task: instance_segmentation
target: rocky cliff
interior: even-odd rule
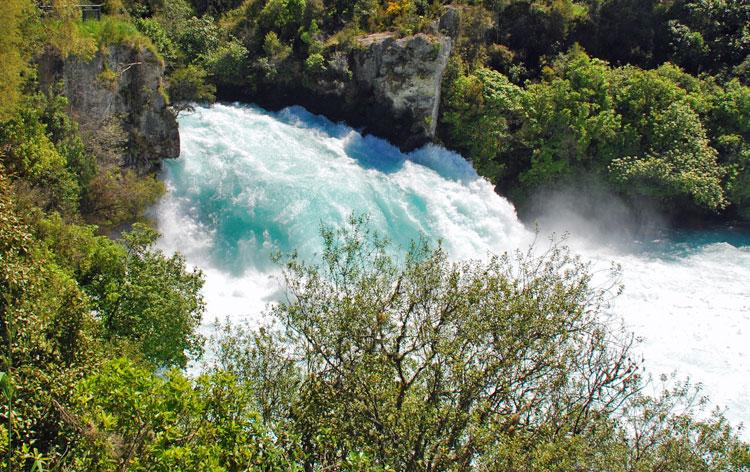
[[[451,49],[451,40],[447,36],[420,34],[399,38],[391,33],[379,33],[357,38],[357,47],[351,52],[351,66],[353,78],[358,90],[356,95],[370,98],[388,110],[389,115],[379,115],[372,118],[383,121],[383,126],[391,126],[393,121],[410,123],[405,131],[409,134],[404,144],[408,147],[415,146],[434,138],[438,117],[441,82]]]
[[[369,133],[384,137],[407,151],[432,140],[435,136],[440,100],[440,87],[451,50],[452,39],[436,30],[432,33],[400,37],[394,33],[378,33],[354,38],[352,48],[326,53],[326,65],[320,73],[303,73],[292,63],[288,70],[281,72],[270,81],[256,83],[254,91],[244,95],[241,90],[221,91],[220,98],[227,100],[250,100],[270,109],[293,105],[301,105],[316,113],[321,113],[335,120],[342,120]]]
[[[156,169],[163,158],[176,158],[179,154],[179,134],[175,115],[168,107],[163,83],[164,63],[149,50],[122,44],[118,44],[96,53],[93,58],[86,60],[73,56],[64,59],[48,53],[40,60],[40,83],[47,85],[62,81],[64,95],[68,98],[71,113],[80,122],[92,126],[102,126],[114,122],[120,125],[126,134],[128,143],[123,156],[123,164],[142,172]]]

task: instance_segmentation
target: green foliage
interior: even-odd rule
[[[92,340],[87,329],[92,321],[86,297],[74,281],[54,263],[49,261],[46,248],[35,239],[17,212],[9,183],[0,166],[0,302],[1,342],[0,353],[5,373],[13,378],[13,399],[0,407],[4,419],[12,410],[13,424],[3,432],[14,441],[11,451],[13,468],[18,471],[26,464],[31,467],[31,445],[53,453],[63,439],[57,436],[58,426],[54,402],[69,397],[73,385],[86,368],[94,368],[97,362]]]
[[[250,390],[227,373],[200,376],[193,382],[175,369],[162,376],[155,375],[152,370],[139,367],[125,359],[116,359],[106,364],[99,373],[88,377],[78,385],[76,401],[80,422],[90,425],[73,452],[71,466],[76,470],[101,471],[116,470],[139,471],[163,470],[178,471],[197,471],[254,470],[281,471],[300,470],[287,456],[264,426],[257,412],[253,410]]]
[[[263,50],[267,56],[273,61],[277,63],[283,61],[292,53],[292,48],[282,43],[278,35],[273,31],[265,34],[263,45]]]
[[[135,20],[135,25],[139,32],[148,37],[158,52],[160,56],[164,58],[170,64],[177,59],[178,52],[176,47],[170,36],[161,24],[156,20],[152,18],[140,18]]]
[[[116,227],[122,224],[143,219],[144,212],[165,192],[165,185],[153,175],[141,176],[131,169],[121,169],[117,167],[105,167],[99,171],[89,184],[87,192],[86,215],[91,222],[106,227]]]
[[[323,55],[319,53],[311,53],[305,61],[305,68],[307,72],[314,74],[318,74],[323,72],[326,70],[325,59]]]
[[[302,19],[306,4],[305,0],[268,0],[260,13],[258,20],[259,25],[266,31],[275,31],[284,39],[289,39],[295,35]]]
[[[183,22],[181,31],[178,32],[177,43],[180,49],[187,57],[192,59],[209,53],[218,46],[220,38],[220,32],[218,27],[210,16],[205,16],[200,18],[193,17]]]
[[[78,23],[79,33],[83,38],[92,40],[99,50],[105,50],[108,46],[120,44],[125,44],[140,49],[146,49],[150,51],[159,59],[163,59],[154,43],[136,27],[133,23],[114,16],[105,16],[98,20],[88,20]]]
[[[524,95],[523,89],[511,83],[504,75],[488,69],[480,68],[470,75],[464,75],[459,71],[456,79],[451,82],[443,100],[444,110],[442,120],[448,127],[451,139],[471,160],[478,172],[495,183],[501,180],[508,165],[496,157],[504,152],[509,152],[512,146],[512,135],[511,128],[521,117],[521,101]]]
[[[717,0],[679,0],[672,5],[670,15],[674,18],[668,22],[670,31],[672,52],[677,63],[693,72],[707,71],[725,76],[731,75],[732,69],[746,59],[750,51],[750,30],[747,25],[750,21],[750,4],[743,1]]]
[[[606,340],[616,335],[596,320],[605,293],[588,288],[590,278],[583,265],[556,246],[540,257],[529,254],[502,255],[483,262],[450,263],[441,247],[433,249],[425,243],[415,244],[399,264],[390,256],[387,242],[367,230],[364,219],[353,219],[348,230],[323,229],[323,264],[318,267],[291,258],[284,275],[290,301],[276,306],[271,312],[285,330],[274,342],[262,335],[234,350],[224,350],[225,366],[238,366],[266,392],[285,392],[271,397],[259,397],[262,411],[284,418],[282,426],[300,436],[308,467],[322,467],[345,460],[349,451],[360,451],[378,463],[399,470],[424,468],[465,470],[498,446],[499,433],[515,430],[557,430],[560,437],[586,429],[589,418],[603,414],[630,394],[638,375],[624,352],[609,350]],[[283,382],[284,388],[267,387],[268,383]]]
[[[32,100],[28,100],[13,119],[0,124],[0,158],[7,172],[24,182],[31,193],[30,198],[39,206],[49,209],[58,209],[69,213],[77,210],[80,193],[80,186],[73,171],[81,170],[78,164],[82,164],[83,159],[69,163],[64,154],[59,151],[70,151],[71,157],[79,157],[73,143],[62,143],[60,150],[56,147],[47,132],[47,128],[43,120],[42,112]]]
[[[606,64],[590,58],[578,50],[574,50],[555,64],[555,71],[547,81],[529,86],[524,106],[527,115],[523,131],[525,144],[532,152],[529,170],[520,175],[522,182],[534,186],[551,182],[561,177],[569,176],[576,167],[596,167],[608,162],[616,153],[618,133],[622,118],[612,109],[611,84],[608,77]]]
[[[726,205],[721,182],[723,172],[716,162],[717,153],[710,145],[696,113],[687,106],[678,102],[671,105],[664,111],[653,112],[651,116],[653,120],[646,132],[650,133],[653,140],[650,152],[655,152],[639,158],[626,157],[614,159],[610,165],[610,172],[614,180],[630,188],[648,195],[667,198],[677,195],[686,195],[705,208],[720,209]]]
[[[497,28],[502,34],[502,43],[508,46],[519,54],[519,59],[523,60],[527,68],[536,70],[548,59],[564,51],[572,45],[571,37],[573,32],[587,17],[587,12],[586,2],[571,0],[525,0],[527,1],[496,2],[504,5],[498,7],[499,11]]]
[[[202,471],[245,470],[297,470],[276,444],[272,435],[265,429],[259,415],[253,409],[249,390],[227,373],[216,373],[210,376],[200,376],[193,382],[176,370],[169,371],[165,376],[156,376],[152,370],[139,367],[125,359],[116,359],[104,365],[100,372],[87,378],[79,384],[75,401],[80,421],[90,427],[81,437],[72,455],[71,466],[76,470],[104,471],[113,470],[142,471],[157,470]]]
[[[103,16],[100,20],[89,19],[81,22],[81,14],[78,2],[71,0],[59,0],[54,3],[54,8],[44,19],[44,36],[47,42],[51,46],[64,58],[70,55],[75,55],[87,60],[92,58],[97,51],[106,53],[108,46],[123,44],[140,49],[146,49],[153,53],[158,60],[164,60],[158,49],[146,34],[141,33],[135,23],[115,14]],[[120,11],[119,0],[113,0],[110,10],[114,12]]]
[[[158,366],[184,365],[188,356],[198,355],[202,346],[202,338],[194,332],[203,310],[203,303],[198,293],[202,284],[200,272],[186,272],[183,258],[177,256],[167,257],[151,247],[157,233],[137,224],[131,233],[126,234],[122,245],[96,234],[96,227],[70,224],[58,214],[32,209],[21,219],[16,210],[10,185],[3,171],[0,175],[0,313],[3,368],[14,378],[13,428],[3,428],[4,435],[13,437],[12,462],[15,469],[30,468],[41,459],[32,445],[45,453],[45,460],[56,462],[66,457],[65,451],[82,438],[88,429],[70,413],[73,386],[86,373],[96,372],[103,358],[121,353],[145,359]],[[0,410],[7,419],[9,407],[4,403]]]
[[[207,72],[199,66],[191,64],[183,68],[179,69],[172,73],[169,79],[169,95],[173,103],[178,104],[182,102],[214,102],[216,89],[214,85],[206,82]]]
[[[282,43],[278,35],[272,31],[265,35],[263,43],[263,50],[265,55],[257,60],[255,65],[266,79],[272,79],[276,77],[282,64],[289,58],[292,53],[292,47]]]
[[[726,168],[728,176],[726,186],[728,199],[735,207],[740,215],[746,219],[750,217],[750,160],[750,122],[747,118],[750,114],[750,88],[741,84],[736,80],[732,80],[723,87],[715,90],[708,96],[709,104],[707,104],[708,126],[715,147],[719,152],[719,158]]]
[[[23,10],[30,7],[26,0],[8,0],[0,10],[0,29],[3,33],[0,37],[0,77],[0,122],[11,117],[21,99],[20,89],[23,81],[23,74],[26,70],[27,65],[22,53],[23,51],[21,44],[23,40],[21,26]]]
[[[228,11],[237,7],[242,3],[242,0],[191,0],[191,2],[197,12],[201,15],[207,13],[212,15],[216,15]]]
[[[28,98],[30,104],[38,111],[40,121],[44,123],[47,134],[57,150],[65,159],[68,170],[75,175],[80,191],[80,196],[85,197],[89,184],[96,174],[97,168],[96,157],[87,151],[80,135],[78,124],[71,118],[67,111],[68,101],[62,94],[62,87],[54,86],[46,93],[39,93]]]
[[[631,146],[639,145],[641,154],[636,162],[626,154],[623,158],[612,162],[612,177],[636,188],[644,193],[666,197],[686,195],[702,207],[715,210],[725,207],[725,198],[721,183],[723,172],[717,164],[717,152],[711,146],[705,129],[698,113],[702,111],[699,103],[695,103],[681,84],[667,74],[670,70],[644,71],[624,67],[615,81],[617,108],[623,117],[623,136],[628,140],[620,149],[620,153],[628,153]]]
[[[668,49],[669,41],[667,23],[669,19],[667,8],[670,2],[662,2],[651,0],[604,0],[600,1],[589,1],[589,18],[572,35],[592,55],[618,65],[631,64],[644,68],[652,68],[669,59]]]
[[[137,347],[146,359],[157,366],[185,366],[189,358],[199,356],[202,351],[203,339],[195,330],[199,324],[205,308],[203,300],[199,293],[203,283],[202,273],[198,270],[190,271],[186,269],[184,257],[177,255],[167,256],[153,246],[159,233],[141,224],[134,224],[132,231],[122,236],[127,253],[116,266],[108,267],[106,272],[94,279],[89,290],[108,338],[127,340]]]
[[[479,68],[469,75],[458,71],[445,97],[443,120],[451,137],[474,162],[479,172],[496,182],[522,183],[528,192],[541,186],[575,181],[580,175],[593,173],[628,195],[646,196],[662,201],[666,206],[695,207],[717,212],[726,206],[724,178],[726,171],[720,164],[718,153],[708,133],[719,125],[714,121],[732,121],[728,126],[734,131],[740,125],[726,115],[719,119],[712,96],[725,94],[724,89],[703,82],[670,65],[651,71],[631,67],[611,68],[607,63],[591,58],[579,49],[575,48],[545,69],[545,81],[529,84],[522,89],[497,72]],[[745,89],[735,82],[733,99],[737,101]]]
[[[586,266],[554,243],[546,251],[508,254],[481,261],[449,262],[442,248],[415,242],[407,253],[394,256],[388,242],[368,230],[366,218],[352,218],[347,229],[322,228],[324,246],[321,265],[310,265],[291,256],[283,275],[289,299],[270,310],[282,330],[224,330],[216,356],[216,369],[231,371],[255,387],[254,395],[266,422],[279,434],[283,432],[298,438],[306,470],[345,468],[353,458],[363,458],[362,467],[380,466],[388,470],[697,470],[746,470],[750,451],[719,413],[699,420],[697,391],[682,383],[658,397],[644,396],[638,367],[632,360],[628,335],[603,324],[599,316],[610,295],[606,287],[594,288]]]
[[[40,212],[32,212],[28,217],[33,228],[35,238],[47,248],[49,261],[53,262],[68,275],[76,280],[81,288],[85,291],[103,274],[107,273],[120,265],[126,254],[125,249],[119,244],[105,236],[97,235],[97,226],[74,224],[66,221],[57,213],[44,214]]]
[[[60,0],[52,3],[52,11],[46,14],[43,19],[44,36],[48,45],[64,59],[71,55],[77,56],[86,59],[93,57],[97,49],[95,39],[90,36],[85,36],[81,30],[81,12],[74,0]]]
[[[211,76],[220,84],[224,84],[245,85],[248,79],[249,65],[249,53],[246,47],[236,40],[232,40],[224,43],[203,58],[207,68],[210,72]]]

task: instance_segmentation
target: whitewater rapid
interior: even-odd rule
[[[353,213],[367,213],[376,229],[404,248],[419,235],[442,240],[450,255],[456,259],[475,258],[528,246],[536,235],[520,223],[512,205],[493,190],[460,155],[430,145],[406,155],[384,141],[293,107],[273,114],[253,106],[219,104],[180,116],[181,158],[165,162],[164,178],[169,191],[154,210],[164,250],[183,252],[190,264],[201,268],[206,276],[207,325],[218,319],[261,321],[265,306],[279,297],[278,269],[271,261],[272,253],[297,251],[302,258],[312,259],[320,248],[319,225],[340,225]],[[581,226],[571,222],[569,244],[598,270],[614,262],[621,266],[624,291],[608,312],[613,324],[621,321],[643,341],[636,348],[645,358],[646,372],[655,375],[673,372],[703,384],[713,403],[728,408],[727,416],[734,422],[750,423],[750,253],[750,237],[728,242],[719,237],[708,241],[668,242],[635,250],[585,238]]]

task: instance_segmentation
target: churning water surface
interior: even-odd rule
[[[164,178],[169,191],[154,210],[162,236],[161,248],[185,254],[189,264],[200,267],[206,275],[204,293],[208,306],[207,324],[216,319],[259,320],[267,303],[275,301],[280,289],[271,253],[297,251],[304,258],[312,258],[320,248],[319,225],[341,225],[353,213],[368,213],[375,228],[403,247],[421,234],[435,240],[441,239],[452,258],[475,258],[529,246],[535,235],[519,221],[512,205],[493,190],[460,155],[431,144],[406,155],[387,142],[293,107],[274,113],[253,106],[219,104],[180,116],[181,158],[164,162]],[[720,231],[689,232],[624,248],[575,234],[582,227],[571,223],[569,245],[597,268],[615,262],[622,267],[623,294],[615,300],[609,315],[613,323],[621,321],[644,341],[636,348],[644,355],[647,374],[672,373],[703,383],[713,402],[727,409],[730,420],[750,424],[750,235]]]

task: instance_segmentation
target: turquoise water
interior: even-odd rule
[[[695,230],[681,230],[665,232],[660,238],[634,244],[634,249],[641,254],[670,259],[678,259],[701,253],[706,247],[725,244],[738,249],[750,247],[750,231],[747,227],[725,226],[719,226],[710,228]]]
[[[277,273],[270,254],[295,250],[309,260],[320,250],[319,225],[340,225],[353,213],[368,213],[375,228],[403,247],[420,235],[442,240],[452,258],[461,259],[527,247],[535,236],[518,221],[513,206],[493,190],[461,156],[436,146],[428,146],[406,155],[383,140],[362,135],[347,126],[333,123],[295,106],[274,114],[253,106],[217,105],[180,116],[182,158],[165,163],[164,178],[170,191],[154,210],[163,237],[160,243],[166,250],[183,252],[191,264],[201,267],[208,276],[204,292],[208,305],[208,324],[216,318],[262,320],[265,306],[279,297]],[[569,244],[598,270],[620,263],[625,290],[607,313],[613,323],[623,323],[644,341],[637,347],[646,359],[647,374],[675,372],[704,383],[713,400],[729,409],[730,419],[750,422],[750,234],[725,228],[692,232],[680,232],[622,247],[584,228],[597,224],[559,217],[554,229],[570,232]]]

